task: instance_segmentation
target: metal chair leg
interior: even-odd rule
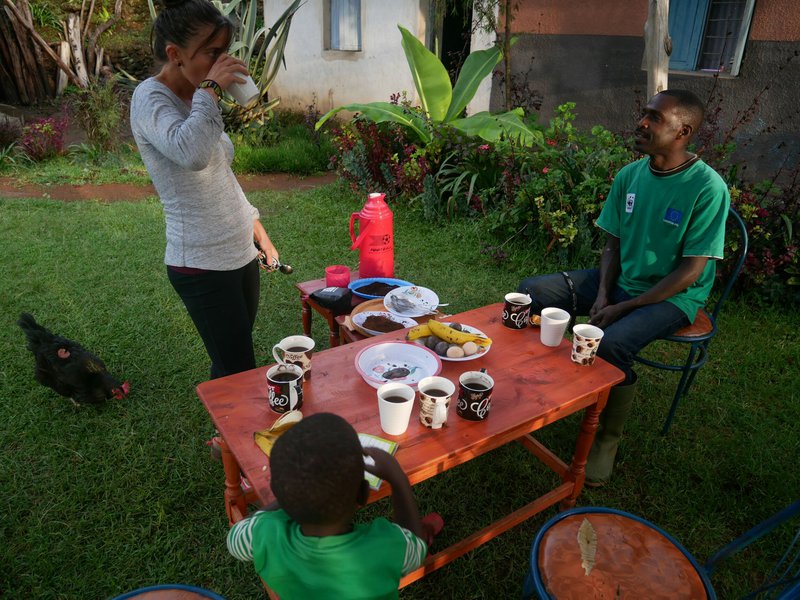
[[[691,373],[697,369],[691,369],[699,346],[692,344],[687,360],[682,371],[682,375],[674,396],[672,404],[662,430],[662,435],[666,435],[670,428],[679,403],[682,395],[687,387],[687,381]]]
[[[687,381],[685,389],[683,393],[687,395],[700,368],[701,364],[696,367],[698,368],[693,368],[689,377]],[[700,354],[697,359],[698,364],[699,363],[702,361],[703,364],[705,362],[704,358],[707,356],[707,350],[710,340],[708,340],[699,346]]]

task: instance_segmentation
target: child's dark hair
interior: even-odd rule
[[[359,503],[359,498],[362,487],[364,467],[362,447],[354,428],[342,418],[330,413],[319,413],[305,418],[282,435],[275,444],[270,457],[271,483],[272,490],[281,507],[292,519],[301,524],[333,524],[352,514]]]
[[[154,22],[151,32],[151,49],[156,60],[163,62],[167,60],[166,47],[167,43],[173,43],[182,48],[186,48],[193,36],[204,26],[211,26],[212,30],[206,41],[210,41],[222,30],[226,30],[230,38],[234,29],[234,23],[220,12],[209,0],[161,0],[162,8]]]

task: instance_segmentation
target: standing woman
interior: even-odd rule
[[[242,83],[248,72],[243,62],[227,54],[234,26],[209,0],[162,0],[163,7],[153,25],[151,43],[155,59],[163,65],[158,74],[137,85],[131,101],[131,128],[143,160],[164,208],[167,240],[165,258],[169,280],[188,310],[211,360],[211,379],[255,368],[252,334],[259,298],[258,245],[266,265],[279,264],[279,255],[259,220],[259,212],[247,200],[231,168],[234,150],[231,140],[224,132],[219,103],[221,93],[233,83]]]

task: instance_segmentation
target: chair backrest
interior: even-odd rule
[[[799,525],[786,550],[759,587],[744,598],[770,598],[790,600],[796,600],[800,595],[800,547],[800,527]],[[794,517],[800,515],[800,499],[754,527],[719,550],[707,560],[703,568],[710,577],[718,562],[754,542]]]
[[[732,270],[725,281],[719,296],[716,300],[711,311],[711,315],[714,321],[716,321],[720,309],[730,293],[743,267],[748,252],[749,240],[746,226],[742,218],[733,206],[729,207],[728,223],[734,230],[738,231],[740,242],[735,259],[731,263],[733,266]]]

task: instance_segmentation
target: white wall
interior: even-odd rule
[[[427,11],[427,2],[419,0],[362,0],[362,49],[359,53],[324,50],[323,20],[324,0],[307,0],[296,13],[291,26],[285,53],[286,69],[281,68],[269,92],[270,98],[281,97],[281,108],[305,110],[315,96],[317,109],[323,113],[341,105],[356,102],[389,101],[391,93],[406,91],[413,103],[417,97],[401,44],[400,24],[424,42]],[[267,23],[271,23],[290,4],[290,0],[264,0],[267,7]]]
[[[489,111],[492,87],[492,75],[489,75],[481,82],[475,95],[471,101],[467,106],[467,115],[473,115],[481,111]],[[482,30],[473,23],[473,32],[470,43],[470,52],[487,49],[493,46],[497,38],[497,34],[493,31],[487,32]],[[499,2],[494,8],[495,21],[497,22],[499,10]]]

